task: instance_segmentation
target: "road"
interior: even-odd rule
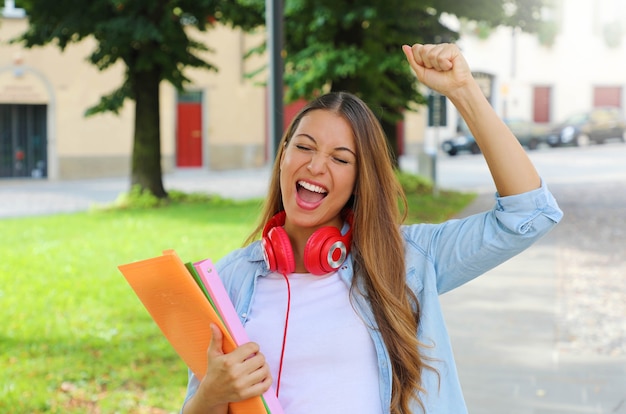
[[[608,182],[620,182],[626,185],[626,144],[615,142],[602,145],[591,146],[586,148],[567,147],[563,148],[542,148],[536,151],[528,152],[539,172],[551,186],[564,184],[583,185],[587,183]],[[484,160],[481,155],[461,154],[453,157],[439,153],[437,160],[437,167],[438,185],[442,188],[449,188],[482,191],[492,191],[494,187]]]

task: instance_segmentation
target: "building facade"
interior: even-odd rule
[[[85,60],[97,45],[90,39],[69,46],[62,52],[54,45],[29,49],[7,42],[26,31],[28,18],[6,2],[0,21],[0,178],[23,177],[64,179],[129,175],[133,140],[134,102],[128,101],[118,115],[108,113],[85,117],[85,110],[99,102],[100,97],[122,85],[124,68],[119,64],[102,72]],[[184,92],[178,93],[174,87],[165,82],[161,85],[161,141],[164,172],[177,168],[205,168],[215,170],[258,167],[267,163],[265,90],[244,76],[264,63],[259,59],[243,59],[245,52],[260,43],[263,38],[218,26],[206,33],[192,33],[193,37],[207,43],[215,52],[202,57],[219,68],[218,72],[191,70],[185,74],[193,81]]]
[[[555,2],[555,7],[546,18],[554,23],[554,31],[551,37],[545,34],[531,35],[507,28],[499,28],[483,40],[477,36],[463,36],[460,45],[466,51],[472,68],[492,74],[494,78],[494,98],[492,102],[501,115],[528,119],[541,123],[553,123],[561,121],[571,114],[602,106],[625,108],[626,98],[624,91],[626,84],[626,11],[621,0],[560,0]]]

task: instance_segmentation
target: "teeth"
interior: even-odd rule
[[[326,190],[319,186],[311,184],[307,182],[303,181],[299,181],[298,184],[304,188],[310,191],[322,194],[326,194]]]

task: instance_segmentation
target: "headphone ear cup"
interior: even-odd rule
[[[278,272],[282,274],[289,274],[295,272],[295,260],[289,237],[282,227],[273,227],[262,240],[266,262],[270,270]]]
[[[316,275],[322,275],[337,270],[345,259],[347,255],[347,247],[344,238],[338,228],[332,227],[325,227],[318,230],[311,235],[305,247],[304,256],[304,265],[309,272]]]
[[[269,270],[274,271],[277,269],[276,257],[270,241],[268,237],[264,236],[262,239],[262,246],[263,250],[264,260]]]

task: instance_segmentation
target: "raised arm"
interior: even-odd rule
[[[429,45],[415,44],[411,46],[403,45],[403,50],[411,67],[421,83],[449,98],[466,122],[484,156],[500,196],[505,196],[523,193],[541,187],[540,178],[535,168],[521,145],[506,125],[499,117],[485,97],[471,73],[469,66],[457,46],[453,44],[445,44]]]

